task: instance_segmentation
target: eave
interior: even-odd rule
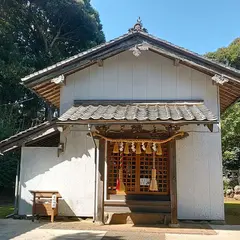
[[[224,112],[228,106],[239,100],[240,94],[240,71],[215,62],[202,56],[185,49],[179,47],[168,42],[143,32],[132,32],[106,43],[74,56],[26,77],[22,79],[25,86],[29,87],[41,97],[54,106],[59,107],[60,105],[60,90],[61,86],[51,82],[52,79],[62,75],[66,76],[97,63],[120,53],[128,50],[134,46],[144,44],[148,45],[149,50],[173,60],[178,60],[179,64],[182,64],[202,72],[212,77],[216,74],[223,76],[228,79],[228,82],[220,85],[219,89],[221,108],[221,112]]]

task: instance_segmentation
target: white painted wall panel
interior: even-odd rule
[[[158,60],[158,55],[153,55],[153,61],[149,63],[148,62],[147,75],[147,84],[146,82],[147,99],[151,100],[154,99],[161,99],[161,81],[162,83],[161,74],[161,68],[162,66]]]
[[[105,64],[109,67],[105,68],[103,68],[104,74],[103,72],[104,76],[103,81],[104,81],[103,90],[103,96],[109,96],[109,99],[115,99],[118,93],[118,56],[116,56],[106,60],[104,64]],[[108,90],[111,89],[111,91]]]
[[[57,158],[57,148],[33,147],[22,147],[22,156],[20,182],[21,186],[21,194],[19,206],[19,215],[31,214],[32,197],[29,190],[50,190],[59,191],[63,198],[59,206],[59,215],[70,216],[82,216],[93,217],[94,201],[94,148],[90,138],[86,136],[86,132],[72,131],[67,135],[66,150],[64,154]]]
[[[146,100],[147,82],[147,67],[148,61],[147,63],[146,55],[142,55],[144,56],[139,57],[137,61],[133,61],[133,94],[132,98],[135,99],[141,99]]]
[[[209,76],[183,65],[175,66],[172,60],[168,59],[150,51],[143,52],[139,57],[135,57],[129,50],[104,61],[103,66],[99,68],[97,64],[68,76],[66,80],[67,84],[61,88],[61,113],[67,110],[70,104],[75,100],[97,100],[95,99],[104,100],[127,100],[131,99],[146,100],[194,100],[205,100],[208,107],[216,114],[218,113],[217,92],[217,86],[212,85],[212,81]]]
[[[182,140],[177,141],[177,181],[178,195],[177,193],[178,201],[178,219],[215,220],[224,220],[223,190],[222,175],[222,166],[220,134],[219,132],[212,133],[208,132],[195,132],[194,129],[189,129],[189,137]]]
[[[181,65],[180,64],[178,68],[177,66],[177,99],[185,99],[187,100],[192,99],[192,94],[191,90],[192,86],[191,72],[192,72],[191,68]]]
[[[116,97],[112,99],[132,99],[133,93],[133,59],[134,57],[128,54],[119,54],[117,63],[118,65],[118,74],[117,81],[118,79],[117,85],[117,89],[118,93]],[[103,66],[106,68],[108,68],[107,64]],[[108,92],[112,90],[108,88]],[[108,95],[106,95],[106,100],[108,97]]]
[[[173,100],[171,99],[176,99],[176,95],[177,91],[176,86],[177,88],[177,81],[176,68],[173,64],[173,62],[170,64],[163,64],[162,67],[162,78],[161,91],[161,95],[163,100],[169,100],[167,99]]]

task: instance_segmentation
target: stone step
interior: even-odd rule
[[[135,213],[137,212],[131,213],[112,213],[108,212],[110,213],[105,213],[105,224],[125,224],[144,225],[148,225],[165,224],[169,224],[170,220],[170,213],[145,213],[147,212],[141,213],[142,212]]]

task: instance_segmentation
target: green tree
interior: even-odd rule
[[[47,105],[44,101],[40,99],[33,93],[20,84],[20,79],[26,75],[55,63],[89,48],[104,42],[105,38],[97,11],[92,7],[89,0],[1,0],[0,3],[0,113],[0,140],[4,139],[21,130],[30,127],[33,119],[44,119]],[[8,169],[0,158],[0,169],[5,172],[6,177]],[[8,185],[6,182],[8,178],[4,178],[0,172],[0,185]],[[9,161],[13,161],[14,157],[9,157]]]
[[[239,166],[240,156],[239,152],[240,144],[240,102],[237,102],[226,110],[221,117],[222,139],[223,161],[223,165],[229,169],[237,169]],[[206,56],[217,61],[240,70],[240,38],[236,38],[228,47],[219,48],[216,52],[207,53]]]

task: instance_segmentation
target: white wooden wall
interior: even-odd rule
[[[223,186],[222,175],[222,162],[221,139],[221,132],[217,125],[214,128],[214,132],[212,133],[204,126],[189,125],[182,128],[182,130],[188,132],[189,136],[186,138],[181,140],[177,140],[176,145],[177,173],[177,191],[178,213],[178,218],[181,219],[210,220],[224,220]]]
[[[61,87],[61,114],[72,106],[74,100],[160,100],[203,100],[208,108],[219,117],[219,109],[218,90],[217,86],[213,85],[210,77],[198,71],[182,65],[174,66],[173,61],[149,51],[143,52],[137,59],[129,50],[104,61],[103,67],[99,67],[94,65],[67,77],[66,86]],[[224,220],[223,202],[222,181],[221,148],[221,135],[219,126],[214,126],[214,132],[210,133],[208,129],[203,126],[190,125],[183,128],[189,132],[189,137],[183,140],[177,142],[178,214],[179,219],[206,219]]]
[[[66,150],[64,154],[57,156],[57,148],[37,147],[23,147],[22,150],[20,183],[21,187],[19,209],[19,215],[31,214],[32,196],[28,190],[48,190],[59,191],[63,198],[63,201],[60,201],[59,210],[59,215],[68,216],[80,216],[93,217],[94,205],[94,176],[95,172],[94,161],[95,151],[91,139],[86,136],[86,132],[76,131],[70,131],[66,137],[65,135]]]
[[[130,100],[188,100],[204,100],[208,108],[210,108],[218,116],[218,105],[217,101],[218,97],[218,93],[217,86],[212,85],[212,81],[209,76],[185,66],[179,65],[178,67],[174,66],[173,61],[149,51],[143,52],[137,59],[129,50],[104,61],[103,67],[100,67],[96,64],[85,69],[68,76],[66,80],[66,86],[61,87],[61,114],[72,106],[74,100],[117,100],[121,99]]]

